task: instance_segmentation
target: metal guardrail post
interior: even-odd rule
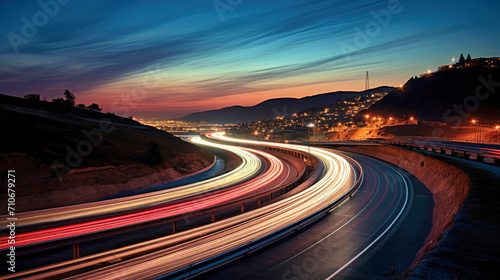
[[[80,255],[79,248],[79,243],[75,243],[74,245],[73,243],[73,259],[78,259]]]

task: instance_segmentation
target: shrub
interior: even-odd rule
[[[166,158],[165,150],[161,144],[158,140],[150,140],[148,144],[148,148],[146,151],[146,157],[149,162],[151,165],[155,165],[164,162]]]
[[[26,99],[32,101],[40,101],[40,94],[30,93],[32,94],[27,94],[23,97]]]
[[[100,112],[101,111],[103,110],[99,107],[99,105],[95,103],[90,104],[92,105],[87,106],[87,109]]]

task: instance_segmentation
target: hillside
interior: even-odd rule
[[[32,101],[0,94],[0,124],[3,130],[2,144],[0,148],[0,164],[2,175],[2,184],[5,179],[7,170],[16,170],[17,180],[16,191],[19,203],[17,211],[23,211],[86,202],[127,190],[143,187],[147,184],[153,184],[160,180],[166,180],[201,170],[211,164],[214,158],[213,154],[187,142],[181,140],[168,133],[141,124],[133,120],[99,112],[62,106],[48,102]],[[157,143],[165,160],[159,164],[152,161],[152,157],[147,155],[146,151],[151,148],[151,142]],[[2,214],[7,207],[2,207]]]
[[[256,105],[248,107],[238,106],[228,107],[216,110],[194,113],[181,118],[182,121],[197,122],[220,123],[243,123],[261,120],[266,120],[278,116],[300,112],[306,109],[327,104],[333,104],[339,100],[341,101],[361,95],[368,95],[377,92],[389,92],[395,88],[390,87],[380,87],[360,92],[348,91],[350,92],[337,92],[325,93],[312,96],[308,96],[303,98],[284,98],[270,99]]]
[[[498,84],[500,80],[500,68],[471,67],[436,72],[426,77],[409,80],[402,89],[397,89],[391,92],[384,98],[365,111],[359,113],[358,117],[361,121],[365,114],[373,115],[390,116],[406,118],[413,115],[419,120],[446,122],[454,126],[461,126],[461,121],[468,123],[471,118],[477,118],[483,122],[494,122],[500,120],[500,88]]]

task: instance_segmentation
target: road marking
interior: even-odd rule
[[[379,176],[375,172],[375,174],[377,178],[377,188],[375,192],[370,200],[365,206],[363,209],[362,209],[354,216],[349,220],[328,235],[319,240],[315,243],[304,249],[300,252],[280,263],[265,271],[254,278],[252,279],[257,279],[261,275],[263,275],[272,270],[295,258],[300,255],[309,250],[334,234],[346,226],[351,222],[365,210],[373,201],[380,188],[380,180]],[[361,184],[363,183],[364,179],[364,172],[363,174]]]
[[[401,176],[406,187],[406,193],[405,202],[401,210],[391,224],[371,243],[363,250],[343,266],[335,272],[325,279],[325,280],[329,280],[331,279],[341,272],[347,267],[355,261],[383,237],[396,222],[402,214],[404,211],[408,202],[409,190],[408,185],[405,179],[399,171],[386,164],[383,162],[381,163],[392,169],[400,176]]]

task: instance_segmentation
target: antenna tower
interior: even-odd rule
[[[370,88],[369,83],[369,74],[367,70],[366,73],[366,77],[365,86],[365,90],[368,90]]]

